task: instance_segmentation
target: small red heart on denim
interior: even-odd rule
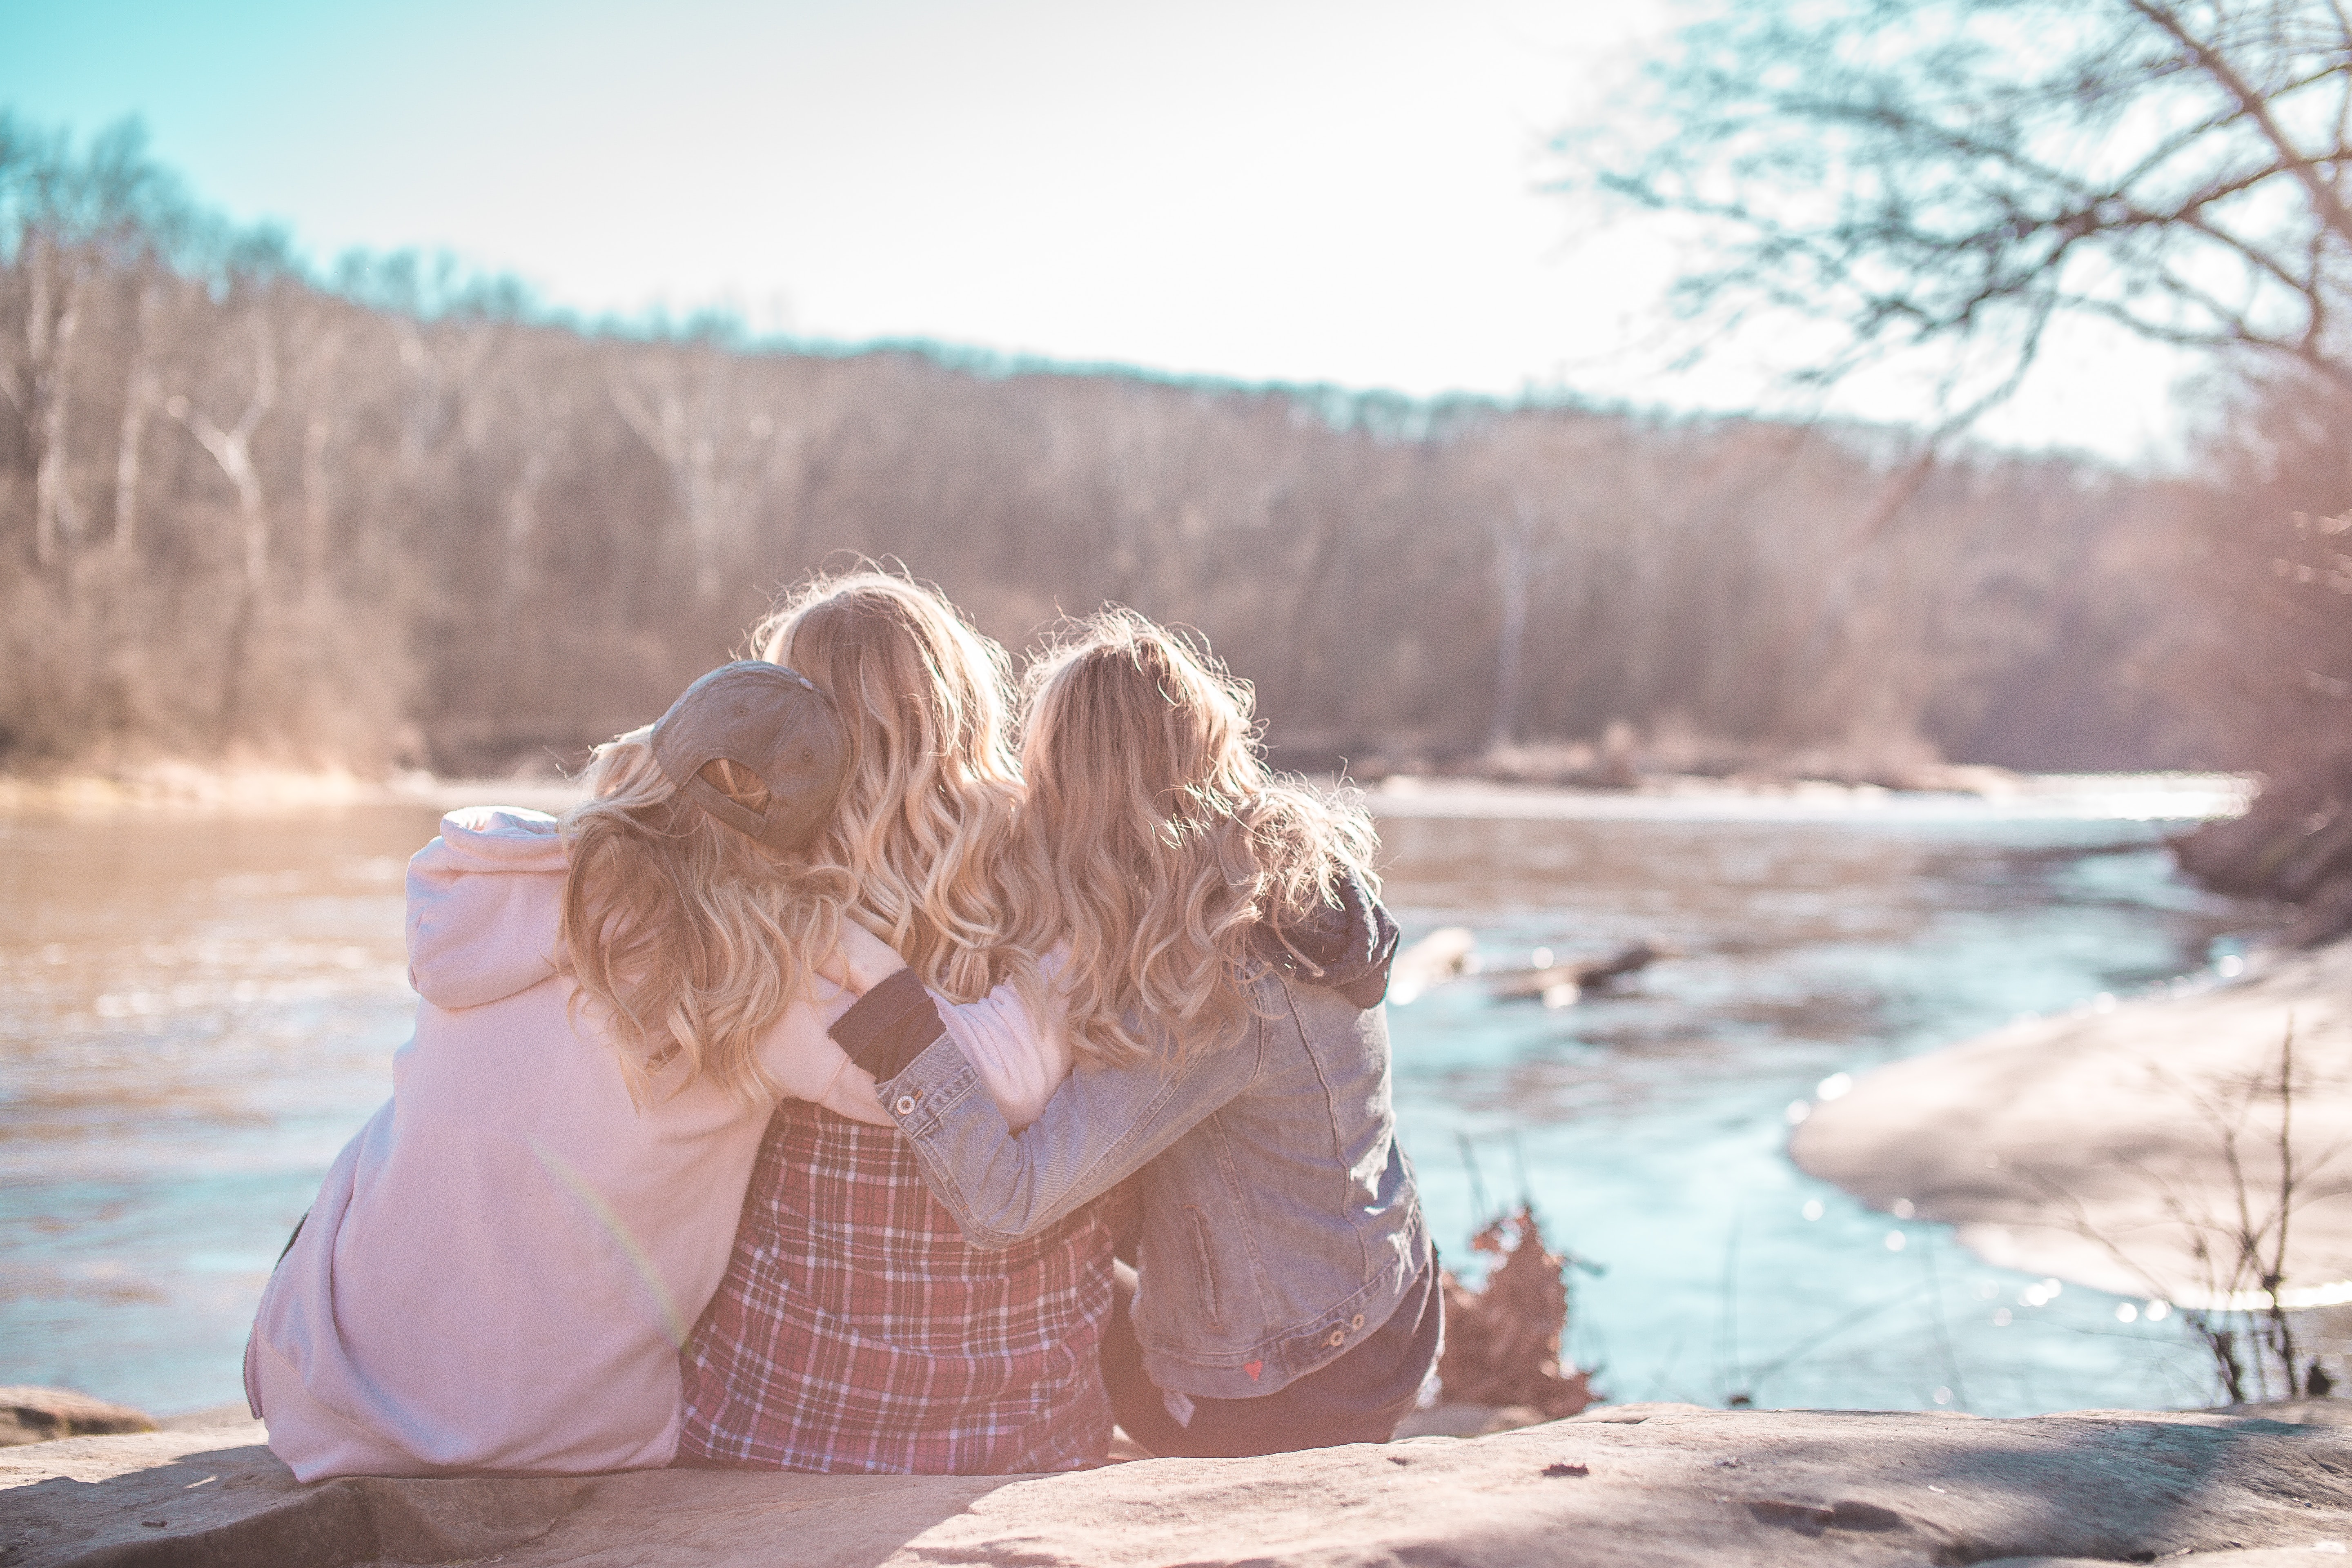
[[[1263,1361],[1255,1361],[1244,1364],[1244,1370],[1253,1381],[1258,1380],[1263,1367]]]

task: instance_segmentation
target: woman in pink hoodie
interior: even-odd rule
[[[840,943],[888,969],[897,961],[840,917],[856,889],[803,851],[835,809],[848,758],[832,701],[793,670],[746,660],[698,680],[658,724],[598,748],[589,799],[563,820],[502,806],[456,811],[410,866],[407,917],[412,983],[421,996],[415,1035],[394,1057],[394,1097],[340,1154],[265,1292],[246,1356],[248,1401],[299,1479],[349,1474],[582,1473],[668,1464],[678,1447],[679,1350],[723,1278],[761,1135],[779,1100],[795,1097],[860,1122],[890,1125],[825,1027],[852,1002]],[[1066,1048],[1042,1044],[1009,986],[969,1007],[942,1009],[983,1058],[1013,1063],[997,1077],[1008,1120],[1032,1121],[1066,1067]]]

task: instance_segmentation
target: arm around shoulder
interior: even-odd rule
[[[980,1072],[950,1038],[936,1042],[877,1089],[881,1105],[911,1141],[927,1182],[973,1246],[994,1249],[1034,1236],[1116,1184],[1246,1089],[1256,1074],[1265,1032],[1260,1025],[1233,1047],[1196,1050],[1179,1064],[1157,1056],[1134,1063],[1078,1066],[1053,1095],[1036,1121],[1017,1134],[982,1086]]]

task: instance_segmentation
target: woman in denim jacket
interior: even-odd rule
[[[877,985],[833,1033],[878,1080],[881,1106],[909,1139],[929,1184],[974,1245],[998,1248],[1034,1234],[1141,1171],[1140,1285],[1128,1271],[1103,1358],[1120,1426],[1155,1454],[1243,1455],[1390,1438],[1438,1357],[1442,1298],[1411,1167],[1396,1140],[1383,996],[1397,930],[1374,898],[1366,865],[1374,843],[1368,820],[1276,780],[1251,747],[1247,692],[1159,626],[1124,611],[1092,617],[1034,671],[1024,754],[1028,951],[1064,950],[1067,961],[1050,964],[1080,1064],[1035,1123],[1015,1136],[908,974]]]

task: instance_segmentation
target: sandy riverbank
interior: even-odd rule
[[[576,783],[558,778],[503,779],[446,778],[416,770],[373,778],[340,770],[161,763],[102,773],[0,774],[0,816],[52,814],[98,816],[130,812],[191,816],[225,816],[372,805],[413,805],[440,810],[478,804],[518,805],[555,812],[577,801],[584,794]]]
[[[2286,1305],[2319,1307],[2352,1302],[2352,942],[2314,951],[2268,955],[2240,978],[2183,986],[2168,999],[2100,1003],[2067,1016],[2021,1023],[1986,1037],[1875,1069],[1844,1088],[1833,1079],[1790,1138],[1795,1162],[1883,1209],[1957,1225],[1958,1240],[1989,1262],[2112,1291],[2189,1305],[2254,1305],[2258,1280],[2238,1264],[2237,1234],[2267,1226],[2281,1209],[2279,1134],[2284,1108],[2295,1178],[2286,1257]],[[2291,1107],[2278,1094],[2281,1049],[2292,1023],[2294,1043]]]
[[[1823,780],[1650,775],[1625,788],[1591,788],[1450,776],[1392,775],[1366,792],[1366,803],[1378,816],[1547,820],[1888,822],[1997,818],[2012,820],[2200,822],[2235,816],[2255,797],[2256,784],[2248,775],[2218,773],[2021,774],[1982,768],[1948,770],[1933,787],[1893,788],[1882,784]]]
[[[2043,1564],[2148,1560],[2240,1568],[2331,1560],[2352,1543],[2352,1429],[2243,1417],[2107,1412],[2000,1421],[1934,1414],[1714,1411],[1647,1405],[1477,1439],[1436,1438],[1244,1460],[1147,1460],[1076,1475],[999,1478],[828,1477],[680,1470],[576,1479],[332,1481],[302,1488],[260,1444],[259,1424],[62,1441],[0,1452],[0,1559],[15,1568],[84,1568],[266,1562],[284,1567],[493,1560],[508,1568],[568,1564],[868,1568],[953,1564],[1306,1568],[1407,1563],[1476,1568],[1549,1564]]]
[[[1965,815],[2042,820],[2201,821],[2237,816],[2253,796],[2255,784],[2244,775],[2215,773],[2027,775],[1983,768],[1947,770],[1935,788],[1905,789],[1825,781],[1654,775],[1623,788],[1600,788],[1453,776],[1392,775],[1361,793],[1375,816],[1551,820],[1888,820]],[[524,778],[451,778],[415,770],[374,778],[341,770],[165,762],[99,773],[0,775],[0,815],[50,812],[80,815],[148,811],[199,816],[357,805],[415,805],[444,809],[476,804],[508,804],[557,812],[582,797],[579,781],[540,775]],[[1336,789],[1343,781],[1324,775],[1314,782]]]

